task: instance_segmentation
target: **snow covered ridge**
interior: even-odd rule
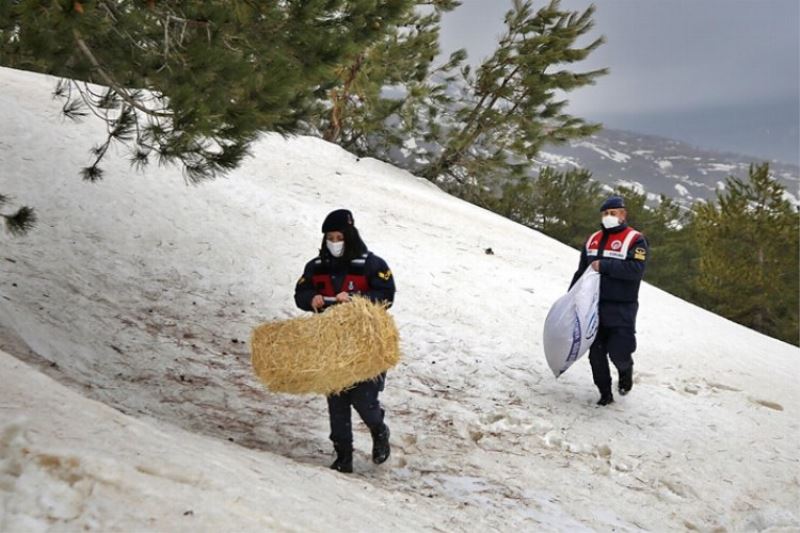
[[[761,163],[762,159],[738,154],[724,153],[706,150],[668,138],[610,129],[605,129],[585,140],[575,140],[560,146],[548,146],[540,157],[539,166],[549,165],[564,170],[577,167],[590,169],[595,180],[610,186],[637,183],[641,191],[656,199],[662,194],[683,205],[689,205],[697,200],[713,200],[718,189],[718,183],[731,175],[746,179],[750,163]],[[800,169],[794,165],[771,160],[770,167],[773,177],[786,187],[786,198],[799,207]]]
[[[565,291],[578,260],[577,252],[547,237],[447,195],[426,182],[381,162],[358,158],[318,139],[265,136],[245,165],[225,179],[188,189],[175,168],[154,168],[137,175],[123,159],[107,161],[107,179],[94,185],[81,182],[78,173],[103,128],[89,119],[78,126],[60,121],[51,78],[0,68],[0,191],[38,209],[41,225],[24,239],[3,238],[0,254],[0,326],[24,340],[38,355],[18,353],[29,365],[0,355],[0,487],[1,531],[55,528],[186,530],[238,529],[366,530],[385,523],[392,530],[534,530],[538,531],[715,529],[792,531],[800,528],[797,438],[800,434],[799,350],[706,312],[647,285],[642,288],[634,389],[610,408],[597,410],[588,362],[580,362],[555,382],[541,351],[541,327],[550,304]],[[367,454],[370,435],[357,424],[355,475],[343,477],[328,470],[330,444],[324,398],[269,395],[251,374],[245,340],[256,323],[298,315],[291,299],[295,281],[320,244],[322,217],[338,206],[350,208],[367,244],[390,263],[399,288],[393,312],[400,329],[405,362],[390,374],[383,398],[392,432],[393,458],[384,467],[372,467]],[[188,505],[213,499],[226,506]]]

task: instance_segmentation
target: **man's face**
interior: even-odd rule
[[[612,216],[617,217],[621,223],[625,221],[627,213],[624,208],[615,208],[611,209],[608,209],[601,212],[601,217]]]

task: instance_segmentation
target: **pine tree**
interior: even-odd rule
[[[461,69],[460,92],[454,99],[452,107],[441,111],[436,118],[442,137],[439,150],[420,171],[423,176],[450,186],[456,192],[465,188],[484,188],[486,178],[520,178],[525,175],[528,164],[544,144],[555,144],[593,133],[600,125],[589,124],[564,112],[566,101],[557,99],[557,91],[567,92],[592,83],[597,77],[607,73],[606,69],[577,73],[558,67],[583,60],[604,41],[600,37],[584,47],[576,47],[575,42],[592,28],[593,6],[581,13],[561,10],[559,0],[554,0],[534,13],[531,1],[514,0],[513,9],[506,14],[506,30],[493,55],[479,66],[474,73],[468,66]]]
[[[542,213],[542,229],[544,233],[576,248],[582,247],[588,235],[597,230],[599,217],[598,207],[603,197],[603,187],[591,178],[591,172],[585,169],[572,169],[558,173],[548,167],[539,174],[536,182],[539,200],[539,208]]]
[[[501,197],[488,207],[509,218],[541,232],[573,247],[580,248],[589,234],[598,228],[598,206],[602,199],[602,186],[591,179],[591,173],[584,169],[572,169],[560,172],[550,167],[544,167],[536,178],[522,178],[506,184],[503,188]]]
[[[142,167],[154,157],[160,163],[181,163],[188,181],[206,180],[237,166],[260,131],[274,131],[286,134],[300,131],[309,118],[316,91],[334,77],[333,68],[347,57],[353,57],[384,33],[384,27],[403,14],[406,0],[287,0],[279,2],[255,2],[248,0],[20,0],[0,3],[0,61],[1,65],[49,73],[64,78],[55,91],[64,100],[63,113],[74,118],[91,113],[106,121],[109,133],[93,150],[95,161],[82,172],[85,179],[94,181],[102,177],[100,163],[112,142],[122,142],[131,148],[131,162]]]
[[[433,62],[439,52],[439,36],[441,16],[459,5],[456,0],[408,0],[404,15],[393,25],[387,28],[384,36],[337,68],[337,78],[329,90],[316,126],[324,139],[338,144],[355,153],[398,162],[391,154],[408,139],[422,139],[428,124],[418,119],[423,107],[442,102],[448,82],[453,80],[451,72],[465,55],[463,51],[456,51],[444,65],[434,68]]]
[[[645,276],[647,281],[679,297],[699,303],[696,288],[698,253],[692,226],[692,211],[682,207],[668,197],[661,195],[656,205],[648,205],[646,196],[630,188],[620,187],[614,192],[625,198],[628,223],[641,232],[647,240],[650,252]]]
[[[798,235],[800,231],[800,221],[797,210],[785,199],[783,186],[769,175],[769,164],[751,165],[747,181],[732,176],[727,179],[725,189],[718,193],[717,203],[700,204],[696,206],[695,226],[700,255],[698,283],[700,294],[710,305],[711,309],[728,318],[767,334],[798,345],[798,308],[800,304]]]

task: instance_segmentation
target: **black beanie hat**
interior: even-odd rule
[[[328,214],[322,225],[322,232],[325,233],[335,231],[345,232],[348,227],[353,227],[354,222],[352,214],[349,210],[343,209],[338,209]]]

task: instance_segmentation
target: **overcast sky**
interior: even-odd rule
[[[599,79],[595,86],[580,89],[569,94],[571,112],[580,116],[601,120],[609,127],[644,129],[716,148],[736,150],[758,155],[780,143],[782,159],[797,163],[800,104],[800,0],[596,0],[595,29],[590,38],[604,35],[608,41],[577,67],[583,70],[609,66],[611,74]],[[462,6],[444,17],[441,46],[445,52],[465,47],[473,63],[490,55],[503,28],[503,15],[511,6],[511,0],[463,0]],[[749,141],[739,139],[737,146],[725,146],[724,138],[732,126],[730,113],[746,115],[755,137]],[[704,115],[704,124],[687,125],[686,135],[672,117]],[[578,10],[584,9],[592,3],[585,0],[562,0],[562,7]],[[536,0],[533,7],[538,8],[545,4],[545,0]],[[714,117],[721,119],[715,135]],[[775,153],[764,156],[778,157]]]

